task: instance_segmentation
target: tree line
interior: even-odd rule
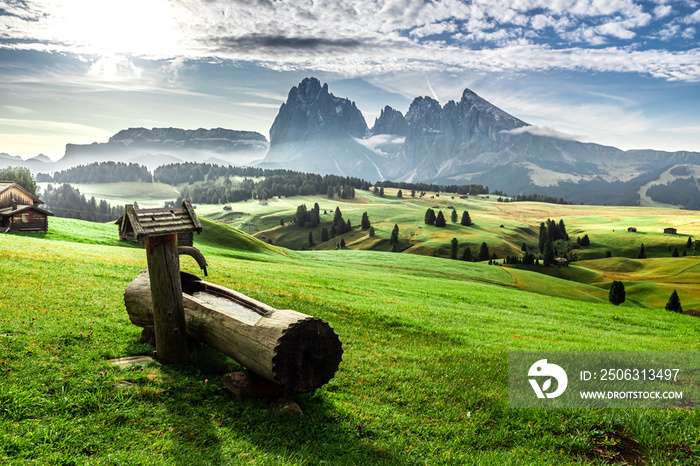
[[[73,183],[106,183],[129,182],[143,182],[150,183],[153,181],[153,177],[145,166],[134,163],[113,162],[98,162],[86,165],[81,165],[57,172],[53,176],[43,173],[39,173],[36,178],[40,182]]]
[[[90,221],[95,222],[104,222],[113,221],[120,217],[124,212],[124,206],[113,207],[103,199],[97,202],[94,196],[88,199],[78,189],[74,188],[68,184],[63,184],[56,187],[49,185],[46,190],[42,193],[42,197],[48,208],[58,217],[70,218]]]

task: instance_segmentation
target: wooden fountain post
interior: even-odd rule
[[[145,238],[146,251],[149,274],[157,359],[161,364],[184,364],[188,362],[187,339],[179,259],[177,234],[192,231],[201,232],[202,227],[191,205],[185,200],[181,209],[151,209],[135,210],[131,204],[126,206],[122,229],[132,229],[137,239]]]

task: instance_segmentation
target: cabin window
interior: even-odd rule
[[[29,221],[29,214],[22,214],[22,222],[26,223],[27,222]]]

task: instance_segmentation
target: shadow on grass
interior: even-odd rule
[[[222,387],[221,378],[227,372],[241,369],[235,363],[213,350],[202,347],[195,351],[192,366],[160,366],[160,372],[165,380],[173,380],[172,385],[158,399],[168,416],[160,422],[162,428],[170,430],[170,447],[163,454],[173,464],[181,465],[204,464],[229,464],[234,462],[255,460],[256,464],[414,464],[408,458],[401,458],[384,448],[378,447],[376,443],[387,445],[382,441],[377,442],[371,430],[361,430],[347,414],[338,412],[335,406],[318,391],[314,394],[292,395],[304,412],[304,416],[274,415],[266,401],[237,400]]]

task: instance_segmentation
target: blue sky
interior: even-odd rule
[[[328,82],[332,93],[356,101],[370,127],[386,103],[405,113],[414,96],[429,95],[443,103],[458,98],[467,87],[511,114],[538,127],[538,131],[627,149],[700,150],[700,2],[693,0],[443,0],[427,1],[405,0],[274,1],[268,0],[0,0],[0,152],[28,157],[43,153],[55,159],[63,155],[65,143],[105,142],[113,133],[128,127],[226,128],[258,131],[265,135],[290,88],[309,75]]]

